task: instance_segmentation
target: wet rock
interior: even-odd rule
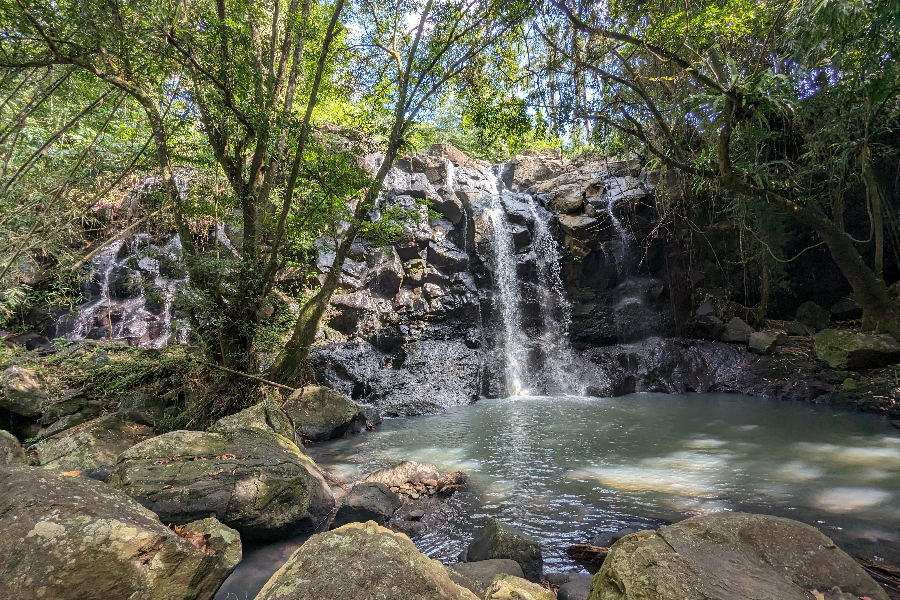
[[[558,150],[549,149],[538,151],[525,151],[508,162],[504,171],[501,175],[504,184],[511,189],[525,190],[538,182],[549,180],[559,176],[566,172],[570,168],[568,161],[564,159]]]
[[[42,406],[47,400],[48,395],[39,375],[35,372],[18,366],[12,366],[4,370],[0,378],[0,407],[5,408],[16,414],[30,418],[41,416]]]
[[[540,581],[543,565],[540,544],[538,540],[509,525],[492,518],[475,536],[467,549],[467,561],[479,561],[491,559],[510,559],[516,561],[522,568],[525,578],[534,582]]]
[[[144,390],[135,390],[126,395],[120,402],[118,406],[118,412],[131,421],[154,427],[162,421],[166,407],[166,400]]]
[[[814,336],[814,349],[818,358],[829,364],[833,369],[846,370],[872,369],[885,366],[900,359],[900,344],[891,335],[881,334],[866,334],[845,330],[825,329]]]
[[[720,338],[722,342],[737,343],[742,343],[747,344],[751,335],[755,330],[744,321],[738,317],[734,317],[726,324]]]
[[[211,515],[240,532],[245,540],[260,541],[288,537],[298,532],[315,529],[330,513],[334,505],[332,494],[314,462],[287,438],[263,429],[246,429],[217,433],[190,431],[175,431],[148,440],[122,453],[109,480],[109,485],[130,495],[165,521],[181,524]]]
[[[500,575],[489,585],[485,593],[484,600],[556,600],[556,595],[550,590],[522,578],[510,575]]]
[[[312,386],[307,386],[292,393],[284,405],[284,411],[292,419],[297,433],[307,439],[314,440],[326,440],[343,435],[357,416],[359,410],[356,404],[335,390],[326,387]]]
[[[621,201],[628,201],[633,202],[649,196],[650,192],[646,187],[645,183],[638,178],[630,176],[622,176],[620,177],[612,177],[605,180],[606,190],[602,198],[609,206],[617,204]]]
[[[47,425],[67,415],[70,415],[79,411],[87,405],[88,399],[83,390],[77,389],[64,390],[58,400],[47,405],[41,418],[41,425]]]
[[[403,461],[393,466],[378,470],[370,474],[364,478],[364,482],[376,482],[381,483],[389,487],[398,487],[408,483],[417,483],[424,479],[433,479],[437,480],[440,476],[435,466],[430,464],[422,464],[411,461]]]
[[[754,332],[749,335],[748,346],[751,351],[760,354],[771,354],[778,345],[783,345],[787,340],[787,334],[783,331],[777,330]]]
[[[887,600],[888,596],[853,559],[836,547],[832,541],[812,527],[792,520],[768,516],[737,513],[720,513],[715,515],[695,517],[656,531],[643,531],[625,537],[613,547],[593,581],[590,600],[705,600],[712,598],[734,600],[807,600],[810,589],[829,590],[836,586],[859,597],[867,596],[875,600]]]
[[[795,319],[800,322],[818,331],[826,329],[830,326],[831,316],[830,312],[825,308],[811,301],[807,301],[800,305],[797,310]]]
[[[832,305],[829,309],[832,317],[839,321],[858,319],[862,318],[862,310],[858,303],[851,296]]]
[[[557,596],[558,600],[587,600],[589,596],[592,579],[591,575],[580,573],[573,573],[567,582],[561,585],[558,591]]]
[[[257,600],[274,600],[288,598],[295,600],[321,600],[327,598],[339,598],[343,600],[368,600],[374,598],[381,600],[478,600],[471,592],[453,583],[443,565],[421,554],[407,536],[393,532],[370,521],[366,523],[352,523],[331,531],[313,536],[298,549],[287,562],[266,584],[257,596]]]
[[[348,523],[372,521],[382,524],[387,522],[401,504],[400,497],[382,483],[376,482],[356,484],[344,498],[329,529],[335,529]]]
[[[124,266],[115,266],[110,272],[108,279],[108,292],[111,297],[121,299],[134,298],[140,295],[143,291],[143,279],[139,272],[134,271]]]
[[[126,598],[133,600],[210,599],[241,558],[240,541],[237,532],[211,523],[200,535],[210,534],[206,547],[200,548],[162,524],[155,515],[124,494],[110,490],[103,484],[80,477],[68,477],[58,472],[33,469],[8,470],[0,467],[0,527],[5,533],[0,539],[0,575],[6,596],[13,598],[46,598],[56,600],[107,600]]]
[[[442,297],[446,295],[446,291],[440,285],[433,283],[425,283],[422,287],[423,293],[427,299],[432,300]]]
[[[419,509],[411,510],[407,515],[407,520],[414,521],[419,521],[424,517],[425,513],[424,511]]]
[[[4,430],[0,430],[0,466],[19,465],[27,465],[29,461],[18,439],[10,433]]]
[[[592,232],[598,225],[598,220],[592,217],[572,215],[559,215],[558,220],[559,226],[568,234],[577,239],[585,239],[589,238]]]
[[[370,259],[371,263],[366,280],[367,287],[375,293],[387,298],[392,298],[398,292],[403,281],[404,272],[402,259],[393,247],[388,248],[373,255]]]
[[[694,336],[703,339],[712,339],[719,340],[725,329],[725,323],[720,319],[713,315],[710,314],[698,316],[691,320],[691,324]]]
[[[257,429],[277,434],[291,440],[295,437],[293,424],[288,414],[274,401],[269,398],[259,403],[230,416],[222,418],[207,430],[214,433],[225,433],[246,430],[252,430]]]
[[[445,273],[452,273],[465,271],[468,266],[469,259],[467,254],[448,242],[437,243],[429,241],[427,253],[427,261]]]
[[[454,224],[460,224],[464,215],[464,208],[462,203],[453,191],[442,188],[433,200],[433,208]]]
[[[447,567],[447,573],[455,583],[473,592],[478,598],[483,598],[488,588],[498,575],[511,575],[520,578],[524,577],[521,567],[515,561],[507,559],[492,559],[480,561],[455,564]]]
[[[63,431],[37,443],[33,448],[40,466],[66,471],[77,470],[85,471],[107,465],[115,464],[120,454],[135,445],[154,436],[153,428],[126,419],[122,414],[109,414]]]
[[[584,202],[584,185],[581,183],[572,183],[574,184],[564,185],[557,188],[551,193],[549,204],[549,208],[552,212],[557,214],[564,213],[576,213],[580,211]]]

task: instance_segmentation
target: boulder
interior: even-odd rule
[[[459,224],[462,220],[464,213],[464,208],[462,203],[454,192],[442,187],[438,194],[434,199],[433,208],[454,224]]]
[[[429,242],[427,252],[427,261],[442,271],[448,273],[453,273],[467,270],[469,259],[467,254],[448,242],[444,241],[439,243],[433,242]]]
[[[294,430],[292,422],[287,413],[279,407],[277,403],[269,398],[258,404],[221,419],[211,426],[208,431],[216,433],[224,433],[245,430],[259,429],[280,435],[290,440],[294,440]]]
[[[392,298],[399,290],[404,277],[403,263],[397,251],[392,247],[388,247],[387,249],[369,256],[370,263],[366,283],[367,287],[375,293],[387,298]]]
[[[0,466],[17,465],[17,464],[26,465],[29,463],[28,459],[18,439],[10,433],[4,430],[0,430]]]
[[[800,322],[818,331],[826,329],[830,326],[831,314],[829,310],[811,301],[808,301],[801,304],[797,309],[795,319]]]
[[[284,405],[283,409],[293,421],[297,433],[307,439],[319,441],[341,436],[349,427],[358,414],[358,409],[357,405],[333,389],[325,387],[313,386],[307,386],[292,393]]]
[[[853,370],[879,368],[896,361],[900,358],[900,344],[892,336],[885,334],[865,334],[847,330],[824,329],[814,336],[814,349],[818,358],[829,364],[831,368],[839,370]]]
[[[384,525],[401,505],[400,497],[383,484],[376,482],[356,484],[344,498],[329,529],[335,529],[348,523],[374,521]]]
[[[404,461],[394,466],[376,471],[363,478],[365,482],[379,482],[389,487],[398,487],[406,483],[417,483],[424,479],[431,479],[438,480],[440,476],[435,466],[428,464],[422,464],[411,461]]]
[[[70,415],[67,415],[42,428],[38,431],[38,435],[44,438],[48,438],[66,430],[81,424],[87,420],[82,413],[75,413]]]
[[[492,581],[499,575],[511,575],[519,578],[524,577],[521,567],[515,561],[507,559],[493,559],[481,561],[455,564],[447,567],[447,573],[455,583],[475,593],[479,598],[483,598]]]
[[[154,436],[153,428],[127,420],[122,414],[109,414],[63,431],[37,443],[34,448],[40,467],[59,469],[65,471],[78,470],[85,471],[116,463],[119,455],[130,447]]]
[[[840,321],[858,319],[862,318],[862,309],[852,296],[851,296],[832,305],[829,310],[834,319]]]
[[[366,523],[352,523],[331,531],[311,536],[273,576],[256,596],[256,600],[319,600],[330,598],[345,600],[478,600],[469,590],[454,584],[443,565],[422,555],[406,535],[393,532],[370,521]]]
[[[474,162],[465,153],[448,143],[436,143],[431,146],[428,152],[430,156],[447,159],[459,166],[468,166]]]
[[[874,600],[887,600],[888,596],[853,559],[836,547],[832,541],[813,527],[784,518],[738,513],[720,513],[691,518],[671,526],[630,534],[614,545],[592,583],[589,600],[809,600],[809,590],[827,591],[837,586],[857,597],[867,596]]]
[[[693,329],[694,336],[704,339],[719,339],[722,335],[725,329],[725,325],[723,321],[717,317],[711,314],[694,317],[690,322]]]
[[[570,168],[567,160],[563,158],[559,150],[551,149],[546,149],[539,151],[525,151],[508,162],[501,176],[504,183],[508,188],[523,190],[528,188],[535,183],[552,179],[565,173]]]
[[[560,586],[557,596],[558,600],[587,600],[589,596],[592,579],[591,575],[580,573],[573,573],[567,582]]]
[[[734,317],[726,324],[720,338],[724,342],[743,343],[745,344],[749,342],[750,335],[755,331],[751,326],[738,317]]]
[[[80,477],[68,477],[59,472],[30,469],[11,470],[0,467],[0,528],[5,533],[0,538],[0,577],[6,597],[23,599],[84,600],[108,600],[126,598],[131,600],[210,599],[241,559],[241,545],[238,533],[209,519],[193,533],[188,525],[179,534],[163,525],[155,515],[127,496],[109,489],[104,484]]]
[[[550,590],[522,578],[510,575],[498,575],[493,581],[487,589],[484,596],[484,600],[556,600],[556,595]]]
[[[584,216],[561,214],[558,218],[559,226],[569,235],[577,239],[588,239],[593,231],[598,226],[599,221],[595,218]]]
[[[143,390],[134,390],[125,396],[120,402],[118,406],[118,412],[122,414],[125,418],[134,422],[154,427],[163,419],[166,407],[166,400]]]
[[[47,401],[48,395],[39,376],[36,372],[17,366],[12,366],[4,370],[0,378],[0,408],[5,408],[16,414],[29,418],[37,417],[41,415],[43,404]]]
[[[468,547],[466,558],[467,562],[501,558],[514,560],[520,565],[526,579],[535,582],[540,581],[543,567],[542,555],[539,541],[517,529],[495,519],[491,519],[484,528],[479,531]]]
[[[66,389],[61,395],[59,399],[46,406],[41,417],[41,424],[48,425],[66,416],[71,415],[83,409],[90,400],[81,389]]]
[[[313,461],[305,455],[287,438],[263,429],[245,429],[222,432],[175,431],[145,441],[122,453],[109,479],[109,485],[130,495],[165,521],[181,524],[212,515],[222,522],[239,531],[245,540],[261,541],[288,537],[298,532],[315,529],[332,512],[334,501],[330,489]]]
[[[758,354],[766,355],[771,354],[778,345],[783,345],[787,340],[787,336],[786,332],[779,330],[770,330],[750,333],[748,344],[750,350]]]
[[[814,329],[805,324],[798,321],[793,321],[788,324],[787,331],[790,335],[807,337],[815,334],[816,332]]]
[[[584,202],[584,184],[580,183],[575,183],[557,187],[551,194],[549,205],[549,209],[554,213],[575,213],[580,212]]]

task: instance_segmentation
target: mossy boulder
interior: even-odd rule
[[[151,427],[127,420],[122,414],[109,414],[63,431],[44,440],[35,445],[34,450],[41,467],[59,469],[64,471],[77,470],[85,471],[116,463],[119,455],[129,448],[155,435]]]
[[[483,598],[488,588],[498,575],[511,575],[520,578],[524,576],[521,567],[515,561],[507,559],[491,559],[482,561],[455,564],[447,567],[447,571],[450,577],[454,582],[476,594],[479,598]]]
[[[550,590],[522,578],[511,575],[498,575],[488,587],[484,596],[484,600],[556,600],[556,595]]]
[[[829,310],[811,301],[808,301],[801,304],[797,309],[795,319],[799,322],[804,324],[818,331],[826,329],[830,326],[831,318],[831,314]]]
[[[541,548],[538,540],[511,526],[496,519],[491,519],[476,535],[466,551],[466,561],[481,561],[491,559],[510,559],[515,561],[521,566],[525,579],[534,582],[540,581],[543,567]]]
[[[888,596],[855,561],[815,528],[796,521],[772,516],[737,513],[721,513],[692,518],[656,531],[643,531],[627,535],[614,545],[592,582],[589,600],[809,600],[808,590],[826,591],[836,587],[857,597],[867,596],[873,600],[888,600]]]
[[[37,417],[41,415],[43,405],[47,402],[48,394],[39,375],[35,372],[18,366],[13,366],[4,370],[0,378],[0,407],[5,408],[18,415],[29,418]]]
[[[357,405],[336,391],[327,387],[307,386],[294,392],[288,399],[283,408],[293,421],[297,433],[307,439],[319,441],[341,436],[346,431],[357,416],[359,410]]]
[[[18,439],[10,433],[4,430],[0,430],[0,466],[19,465],[27,465],[29,461]]]
[[[333,496],[314,462],[287,438],[261,428],[220,432],[175,431],[148,440],[122,453],[109,479],[109,485],[130,495],[165,521],[180,524],[211,515],[241,533],[245,541],[260,541],[287,537],[301,531],[313,530],[329,515],[334,506]]]
[[[206,538],[207,531],[183,537],[161,523],[155,515],[127,496],[87,478],[65,476],[57,471],[23,468],[12,470],[0,467],[0,543],[0,577],[6,597],[28,600],[110,600],[124,598],[131,600],[209,600],[241,559],[241,547],[238,533],[208,519],[206,527],[212,533]],[[195,546],[191,538],[202,541]]]
[[[209,432],[223,433],[243,430],[262,429],[293,440],[294,436],[294,431],[291,419],[276,403],[269,398],[258,404],[243,410],[233,415],[222,418],[209,428]]]
[[[331,531],[313,536],[297,550],[280,570],[275,573],[255,598],[259,600],[319,600],[330,598],[345,600],[477,600],[476,595],[452,582],[444,566],[420,553],[408,537],[385,528],[370,521],[366,523],[352,523]]]
[[[351,522],[362,522],[373,521],[383,524],[387,522],[401,505],[401,498],[384,484],[376,482],[356,484],[343,499],[330,528],[334,529]]]
[[[829,364],[833,369],[842,370],[853,370],[877,368],[887,365],[900,359],[900,344],[892,336],[884,334],[865,334],[847,330],[825,329],[814,336],[814,349],[818,358]]]

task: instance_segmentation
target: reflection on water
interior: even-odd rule
[[[436,416],[386,420],[379,430],[308,448],[316,462],[348,481],[403,459],[434,463],[442,471],[462,469],[470,475],[470,492],[453,497],[441,519],[426,533],[413,539],[424,553],[450,564],[487,518],[498,517],[541,539],[547,571],[578,568],[563,553],[566,545],[589,542],[596,533],[628,527],[653,527],[693,515],[728,510],[742,510],[787,516],[816,526],[849,550],[862,550],[897,559],[900,553],[900,513],[900,434],[883,418],[783,402],[730,395],[688,395],[639,394],[612,399],[582,398],[520,398],[484,401]]]

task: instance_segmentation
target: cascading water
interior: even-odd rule
[[[530,335],[523,314],[524,281],[519,279],[513,229],[509,221],[504,200],[503,183],[493,169],[486,174],[493,193],[486,200],[484,215],[488,224],[494,285],[493,305],[499,311],[502,321],[496,345],[504,360],[507,392],[511,396],[530,395],[543,382],[544,393],[565,394],[581,394],[584,390],[573,373],[574,356],[569,340],[568,332],[570,309],[560,274],[561,254],[549,226],[551,213],[537,204],[533,197],[523,194],[505,194],[511,199],[524,203],[533,225],[532,247],[535,263],[535,276],[530,285],[536,294],[540,318],[538,330]],[[540,365],[535,365],[531,357],[536,354],[541,356]],[[502,164],[494,168],[502,174]]]

